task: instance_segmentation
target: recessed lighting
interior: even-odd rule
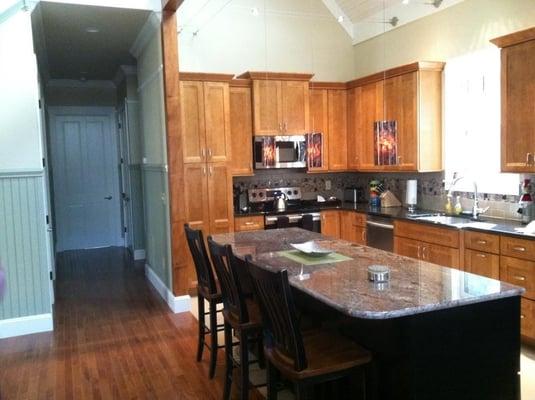
[[[88,27],[84,30],[88,33],[98,33],[101,31],[98,28],[94,27]]]
[[[252,8],[251,10],[251,14],[256,17],[257,16],[259,15],[259,11],[258,8],[254,7],[256,8]]]
[[[342,23],[344,20],[344,16],[342,15],[340,15],[337,19],[339,23]]]
[[[410,1],[411,0],[402,0],[402,4],[404,5],[408,5]]]

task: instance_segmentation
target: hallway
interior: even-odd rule
[[[215,380],[207,380],[207,362],[196,363],[195,359],[196,343],[196,319],[189,313],[173,314],[145,279],[143,265],[130,260],[122,247],[92,250],[71,251],[58,254],[57,264],[56,299],[54,310],[54,332],[31,335],[0,340],[0,399],[144,399],[148,398],[171,399],[220,399],[222,390],[221,367],[217,369]]]

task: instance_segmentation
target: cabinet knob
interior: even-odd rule
[[[525,281],[526,279],[526,277],[524,276],[518,275],[513,276],[514,279],[521,281]]]
[[[483,245],[487,244],[487,241],[485,240],[477,240],[477,244],[479,244]]]
[[[526,248],[521,246],[515,246],[514,245],[513,250],[521,252],[525,252],[526,250]]]
[[[481,253],[477,253],[476,256],[481,258],[485,258],[487,257],[486,255]]]
[[[525,317],[524,313],[523,315],[522,313],[520,316],[521,319],[524,319]]]

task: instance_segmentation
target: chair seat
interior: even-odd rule
[[[223,311],[223,315],[226,321],[230,324],[233,329],[239,330],[243,330],[262,329],[262,323],[260,311],[257,303],[254,300],[246,298],[245,301],[247,308],[247,312],[249,317],[249,321],[245,323],[240,323],[239,318],[234,314],[230,313],[226,310]]]
[[[218,302],[222,302],[222,296],[220,288],[218,283],[216,281],[217,287],[217,292],[215,293],[211,293],[205,288],[198,285],[197,288],[198,292],[201,296],[207,300],[215,300]]]
[[[303,339],[308,365],[303,371],[296,371],[293,362],[283,354],[277,351],[275,348],[265,347],[265,355],[276,368],[285,376],[291,380],[301,380],[344,371],[361,366],[370,362],[372,358],[371,353],[354,342],[335,332],[323,330],[313,330],[315,331],[303,332]]]

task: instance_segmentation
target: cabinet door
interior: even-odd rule
[[[203,163],[198,164],[186,164],[184,167],[184,194],[186,213],[186,222],[194,229],[202,229],[204,234],[207,235],[210,233],[209,226],[209,211],[208,198],[207,175],[207,166]]]
[[[223,82],[204,82],[205,127],[206,137],[206,151],[207,161],[214,162],[222,162],[229,161],[231,157],[230,124],[229,85]]]
[[[426,242],[442,245],[454,248],[459,248],[459,230],[454,228],[446,228],[418,222],[409,222],[397,220],[394,224],[395,226],[395,235],[398,236],[410,238],[416,240],[425,239]]]
[[[182,81],[180,85],[181,87],[181,114],[183,153],[184,163],[199,163],[205,161],[206,149],[204,103],[203,83],[195,81]]]
[[[417,259],[421,259],[421,242],[415,240],[394,236],[394,252],[400,255]]]
[[[428,262],[452,268],[460,269],[460,254],[459,249],[450,247],[442,246],[435,244],[422,243],[422,259]]]
[[[340,215],[339,211],[333,210],[327,211],[321,211],[321,231],[322,235],[330,236],[336,238],[340,238]]]
[[[340,214],[340,235],[341,239],[349,241],[353,243],[364,245],[367,243],[365,222],[366,218],[366,214],[361,214],[351,211],[341,211]]]
[[[498,280],[500,279],[499,272],[499,256],[497,255],[470,249],[465,249],[465,271]]]
[[[384,83],[384,97],[385,121],[397,121],[397,149],[398,157],[396,166],[387,167],[384,169],[417,171],[417,157],[418,143],[417,138],[418,134],[417,129],[417,72],[410,73],[386,79]]]
[[[309,132],[309,81],[284,81],[281,83],[282,87],[282,125],[284,134],[304,134]]]
[[[276,135],[282,133],[282,119],[281,88],[281,82],[273,80],[255,80],[253,83],[253,103],[254,131],[255,135]]]
[[[234,229],[232,186],[232,176],[230,172],[230,168],[224,163],[207,163],[208,175],[208,197],[209,209],[210,233],[215,234],[232,232]]]
[[[328,116],[328,95],[327,90],[319,89],[312,89],[310,92],[310,128],[312,133],[322,133],[322,167],[309,168],[308,172],[324,171],[328,170],[328,161],[329,157],[328,153],[329,145]]]
[[[329,170],[336,171],[347,170],[347,94],[345,90],[330,90],[328,94],[329,124],[330,145],[329,148]]]
[[[535,80],[535,39],[521,44],[502,49],[502,127],[501,160],[503,172],[531,172],[535,171],[533,156],[535,152],[535,114],[533,105],[535,100],[535,88],[533,84]]]
[[[374,156],[375,148],[375,141],[374,122],[384,120],[383,109],[383,91],[384,85],[382,80],[381,82],[372,83],[361,87],[361,115],[360,124],[358,124],[357,137],[360,142],[360,170],[378,170],[382,168],[375,165],[375,160]]]
[[[522,298],[521,301],[521,334],[532,339],[535,339],[535,302],[531,300]]]
[[[355,170],[359,169],[360,165],[361,147],[359,124],[361,124],[362,113],[361,100],[361,87],[357,87],[349,90],[347,96],[348,113],[347,136],[347,145],[348,169]]]
[[[516,258],[501,256],[500,261],[500,280],[508,282],[525,288],[526,290],[523,296],[535,301],[535,262],[531,261],[518,259]]]
[[[230,87],[230,127],[232,150],[232,174],[240,176],[249,175],[253,175],[252,158],[252,121],[251,98],[251,89],[244,87]]]

